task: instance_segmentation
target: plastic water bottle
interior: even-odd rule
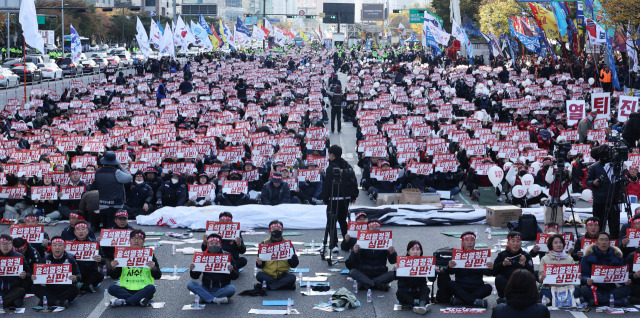
[[[547,306],[549,304],[549,300],[546,295],[543,295],[541,302],[544,306]]]
[[[613,295],[611,292],[609,300],[609,305],[611,308],[615,307],[615,300]]]
[[[303,281],[303,274],[304,273],[300,272],[298,274],[298,281],[301,282]]]
[[[172,244],[172,255],[176,255],[176,248],[175,244]]]
[[[353,282],[353,291],[354,293],[358,293],[358,285],[357,280],[354,279]]]
[[[307,277],[306,288],[307,295],[310,295],[312,290],[311,287],[310,279],[308,278]]]
[[[487,236],[488,240],[491,240],[492,238],[492,232],[490,226],[488,229],[487,227],[486,233],[487,231]]]
[[[293,306],[291,298],[288,298],[287,303],[287,313],[292,313],[292,306]]]
[[[177,276],[177,265],[174,265],[173,271],[173,275],[174,277]]]
[[[372,302],[372,293],[371,289],[368,289],[367,294],[367,302],[370,303]]]
[[[44,308],[48,308],[48,306],[47,297],[45,296],[44,295],[42,300],[43,306]]]
[[[262,285],[262,289],[265,290],[267,289],[267,285],[266,280],[263,280]]]
[[[310,246],[311,250],[314,250],[315,248],[315,242],[312,238],[311,245]]]
[[[200,297],[197,293],[195,296],[194,303],[195,307],[198,308],[200,307]]]

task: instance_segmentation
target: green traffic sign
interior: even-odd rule
[[[45,23],[45,16],[37,16],[38,25],[44,25]]]

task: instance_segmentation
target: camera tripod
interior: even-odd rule
[[[610,179],[611,185],[607,193],[607,198],[605,202],[604,217],[603,217],[601,230],[605,231],[610,213],[620,213],[620,208],[619,204],[623,204],[629,220],[632,216],[630,201],[629,203],[627,188],[628,180],[623,174],[621,161],[615,161],[610,163],[609,170],[613,169],[613,171]],[[609,224],[609,233],[611,234],[614,225],[617,227],[616,231],[618,231],[620,224]],[[610,171],[606,171],[607,175]],[[617,237],[613,238],[617,240]]]
[[[554,175],[554,179],[549,188],[549,195],[550,199],[544,204],[551,209],[551,220],[555,222],[556,218],[557,218],[558,208],[563,207],[567,207],[570,209],[574,223],[575,239],[577,240],[579,236],[577,224],[575,221],[574,205],[576,201],[570,196],[570,182],[565,175],[564,160],[559,160],[557,164],[557,169]],[[562,195],[562,189],[566,184],[567,199],[563,200],[559,199]],[[561,222],[563,227],[565,222]]]
[[[331,183],[331,193],[328,204],[327,219],[327,223],[325,230],[322,248],[320,252],[321,259],[327,261],[329,266],[333,266],[332,255],[331,251],[329,251],[329,257],[326,258],[327,241],[329,240],[330,244],[335,243],[337,247],[337,227],[338,217],[339,201],[338,197],[340,194],[340,188],[342,181],[341,176],[341,172],[339,168],[335,168]]]

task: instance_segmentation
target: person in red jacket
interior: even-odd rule
[[[627,189],[628,195],[635,195],[636,197],[640,197],[640,180],[638,176],[638,167],[636,166],[631,166],[628,171],[628,173],[627,178],[629,182],[627,186]]]
[[[537,142],[540,149],[548,149],[550,148],[552,139],[551,138],[551,134],[547,129],[544,129],[540,130],[538,135],[537,138]]]

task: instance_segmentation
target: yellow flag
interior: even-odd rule
[[[209,38],[213,46],[213,50],[215,51],[216,50],[224,44],[218,35],[216,30],[217,29],[213,28],[213,23],[212,26],[211,30],[213,34],[214,35],[209,35]]]
[[[223,45],[228,42],[228,40],[225,35],[224,32],[221,31],[220,33],[220,37],[222,40],[223,41]],[[219,30],[223,30],[223,28],[222,21],[219,21]]]
[[[552,39],[559,39],[560,35],[555,17],[553,13],[537,3],[529,2],[529,5],[537,21],[542,28],[545,32],[547,38]],[[565,42],[569,40],[566,35],[562,38]]]
[[[308,38],[306,34],[301,30],[299,32],[300,37],[302,38],[304,42],[308,42]]]

